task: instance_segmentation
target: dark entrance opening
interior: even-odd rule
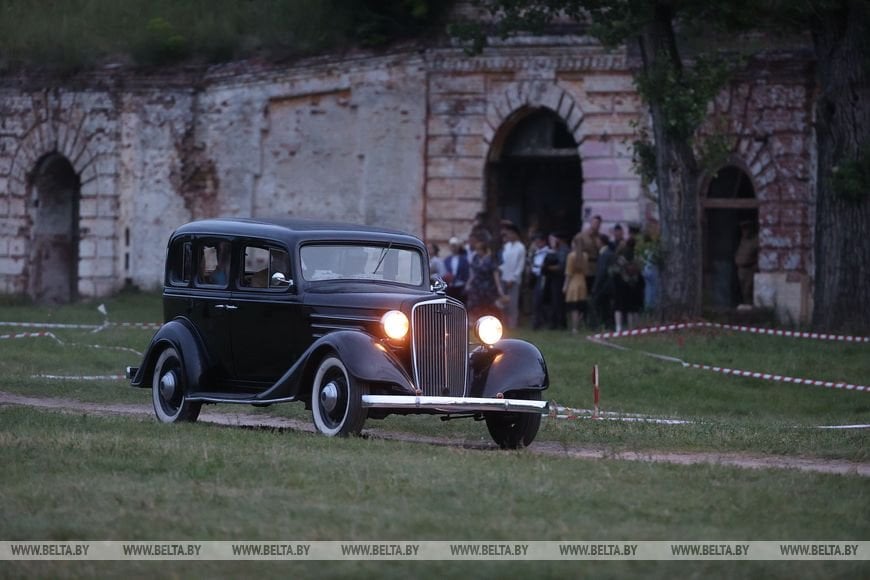
[[[729,166],[720,170],[708,186],[703,204],[704,251],[703,274],[705,307],[715,310],[729,310],[744,302],[751,302],[751,297],[743,299],[735,259],[741,239],[741,223],[749,222],[756,236],[758,229],[758,203],[752,183],[747,174],[735,166]]]
[[[36,193],[33,197],[35,208],[29,267],[29,294],[35,301],[43,303],[67,303],[77,298],[78,270],[78,223],[80,188],[80,180],[68,159],[56,152],[42,158],[29,176],[30,184]]]
[[[493,226],[501,219],[508,219],[514,222],[524,234],[530,231],[554,232],[559,230],[570,236],[581,228],[582,184],[581,162],[577,150],[578,146],[563,120],[551,110],[543,108],[526,112],[515,124],[502,128],[507,132],[500,150],[496,150],[487,165],[487,212]]]

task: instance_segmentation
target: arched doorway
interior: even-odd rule
[[[78,278],[78,249],[79,235],[78,228],[80,180],[68,159],[61,154],[51,153],[42,158],[28,177],[31,188],[34,208],[29,267],[29,295],[39,303],[65,303],[76,299]]]
[[[729,310],[743,303],[752,303],[752,298],[742,296],[735,259],[740,243],[742,229],[747,229],[758,235],[758,202],[750,177],[737,166],[726,166],[718,171],[714,178],[710,180],[703,201],[704,257],[703,274],[705,307],[715,310]]]
[[[502,127],[494,143],[486,169],[487,187],[487,213],[492,228],[503,218],[514,222],[524,234],[531,230],[548,232],[561,231],[570,236],[581,227],[582,173],[577,144],[564,121],[552,109],[538,108],[519,112]]]

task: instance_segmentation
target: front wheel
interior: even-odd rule
[[[493,440],[503,449],[515,449],[529,446],[535,439],[541,423],[541,413],[535,413],[518,412],[510,413],[490,412],[485,414],[485,419],[488,430]],[[535,391],[523,398],[530,400],[541,400],[541,392]]]
[[[168,347],[161,352],[154,366],[152,388],[152,398],[154,410],[158,420],[164,423],[185,422],[193,422],[197,420],[202,406],[201,402],[191,402],[186,399],[187,386],[180,356],[174,347]]]
[[[328,436],[339,436],[358,435],[361,431],[367,415],[366,409],[362,405],[361,397],[365,389],[350,375],[342,361],[334,354],[329,354],[322,360],[315,374],[312,388],[311,405],[314,423],[318,431]]]

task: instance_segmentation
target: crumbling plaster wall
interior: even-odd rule
[[[54,86],[51,80],[29,78],[25,86],[9,86],[0,92],[0,292],[26,292],[30,238],[36,202],[28,176],[42,156],[56,151],[68,158],[81,180],[79,294],[96,297],[119,289],[126,281],[150,290],[161,283],[166,240],[173,229],[187,220],[218,216],[323,218],[396,227],[422,235],[425,126],[425,72],[415,54],[340,61],[325,59],[291,69],[263,67],[253,72],[230,66],[187,76],[182,72],[159,78],[103,71],[72,86]]]
[[[0,292],[23,292],[27,289],[29,241],[35,213],[28,175],[41,157],[53,151],[65,155],[81,178],[79,293],[96,297],[120,288],[127,281],[144,288],[155,288],[161,281],[166,239],[174,228],[189,220],[220,215],[324,218],[402,228],[436,242],[467,234],[474,215],[485,207],[487,161],[495,159],[514,122],[524,111],[547,106],[563,119],[577,142],[584,182],[577,185],[585,216],[602,213],[606,223],[643,221],[652,207],[632,167],[630,146],[637,122],[644,124],[647,113],[633,87],[631,65],[624,51],[607,52],[585,38],[562,38],[562,45],[530,42],[492,47],[472,59],[457,49],[443,47],[385,55],[312,59],[290,67],[236,63],[201,71],[174,71],[160,77],[115,70],[98,71],[69,83],[33,78],[0,81]],[[800,58],[789,58],[735,82],[711,105],[711,120],[722,114],[733,139],[732,155],[747,170],[758,194],[761,231],[761,272],[807,281],[812,271],[811,71]]]
[[[170,207],[141,207],[155,235],[144,235],[134,229],[134,263],[144,264],[141,272],[136,271],[130,276],[138,286],[151,287],[160,281],[163,253],[153,251],[156,238],[162,244],[173,228],[190,219],[220,216],[328,219],[395,227],[422,234],[422,172],[425,117],[424,76],[420,63],[413,58],[384,58],[338,63],[329,61],[283,71],[272,69],[251,72],[218,69],[207,78],[203,88],[190,96],[188,123],[155,136],[159,142],[164,135],[169,141],[157,149],[174,149],[155,177],[147,177],[147,170],[131,179],[139,184],[159,178],[158,188],[168,181],[170,190],[180,194]]]

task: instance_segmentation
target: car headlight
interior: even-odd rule
[[[409,330],[409,321],[407,316],[400,311],[392,310],[384,314],[381,319],[381,323],[385,333],[390,338],[396,340],[404,338],[407,334]]]
[[[503,332],[502,323],[494,316],[483,316],[476,322],[475,329],[477,336],[482,343],[489,345],[495,344],[501,339]]]

